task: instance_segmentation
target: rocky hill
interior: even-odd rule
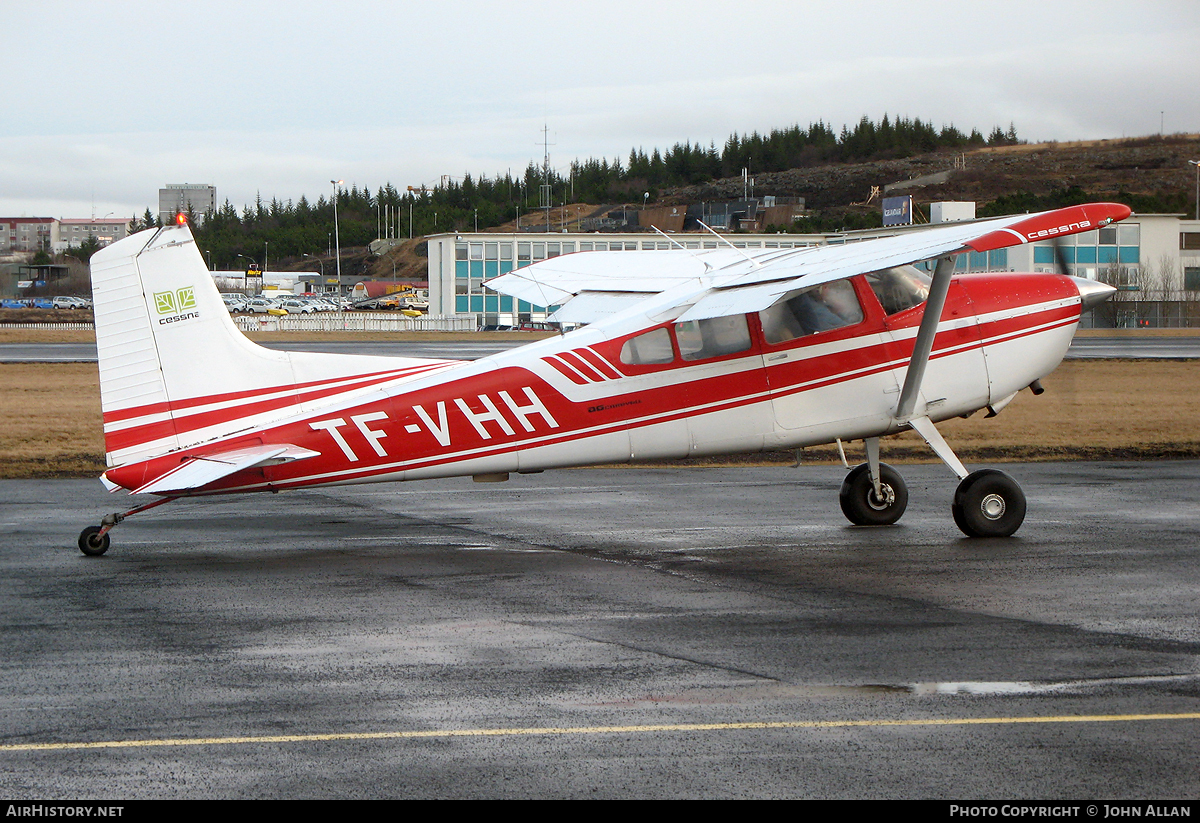
[[[1192,213],[1195,170],[1187,161],[1200,158],[1200,135],[1169,135],[1140,138],[1021,145],[975,149],[964,153],[942,152],[866,163],[829,165],[755,175],[755,195],[804,196],[808,209],[825,216],[827,225],[854,216],[877,223],[880,206],[877,198],[868,202],[873,187],[879,187],[881,194],[912,194],[918,206],[942,200],[975,200],[981,215],[1054,207],[1055,196],[1083,196],[1093,200],[1132,200],[1135,210]],[[422,240],[418,238],[373,261],[364,261],[372,277],[423,279],[427,263]],[[664,190],[656,204],[671,205],[741,198],[744,182],[738,177]],[[606,211],[619,205],[569,204],[564,218],[557,207],[551,221],[576,229],[579,219]],[[515,222],[488,230],[516,231]],[[535,218],[527,215],[523,226]]]
[[[832,165],[755,175],[755,194],[805,196],[808,208],[816,210],[841,209],[866,202],[874,185],[896,194],[912,194],[921,203],[945,200],[972,200],[983,205],[1021,192],[1042,197],[1074,186],[1098,198],[1115,198],[1121,191],[1189,209],[1196,171],[1186,161],[1200,157],[1200,135],[1173,135],[1158,137],[1066,143],[1044,143],[978,149],[962,153],[943,152],[868,163]],[[671,204],[742,197],[743,185],[740,177],[670,190],[662,200]],[[939,177],[946,173],[944,182],[923,182],[920,178]]]

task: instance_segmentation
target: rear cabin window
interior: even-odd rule
[[[622,363],[630,365],[650,365],[670,363],[674,358],[670,335],[666,328],[660,328],[643,334],[626,341],[620,352],[620,359]]]
[[[747,350],[751,347],[751,340],[745,315],[739,315],[687,321],[675,325],[675,330],[682,358],[686,361],[693,361],[723,356]]]
[[[874,272],[866,275],[866,279],[879,301],[885,313],[890,316],[921,304],[928,298],[931,281],[929,276],[912,266],[903,266]]]
[[[854,325],[862,321],[864,316],[854,288],[848,280],[838,280],[789,294],[773,305],[759,313],[765,341],[769,344],[779,344],[808,335]]]

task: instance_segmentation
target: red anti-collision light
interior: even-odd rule
[[[182,226],[187,224],[187,216],[183,213],[178,213],[176,217],[176,221],[178,225]]]

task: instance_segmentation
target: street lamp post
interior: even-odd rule
[[[322,279],[324,279],[323,264],[323,260],[319,256],[305,253],[303,253],[301,257],[311,258],[319,264],[320,268],[320,272]]]
[[[340,263],[340,238],[337,211],[338,186],[344,182],[343,180],[330,180],[333,187],[333,194],[335,218],[335,227],[336,261],[336,270],[338,290],[339,296],[344,293]]]

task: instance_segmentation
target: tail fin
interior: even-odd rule
[[[107,461],[110,467],[151,458],[302,411],[314,401],[410,375],[414,376],[451,365],[454,361],[274,351],[251,343],[234,325],[186,225],[140,232],[100,250],[90,259]]]

